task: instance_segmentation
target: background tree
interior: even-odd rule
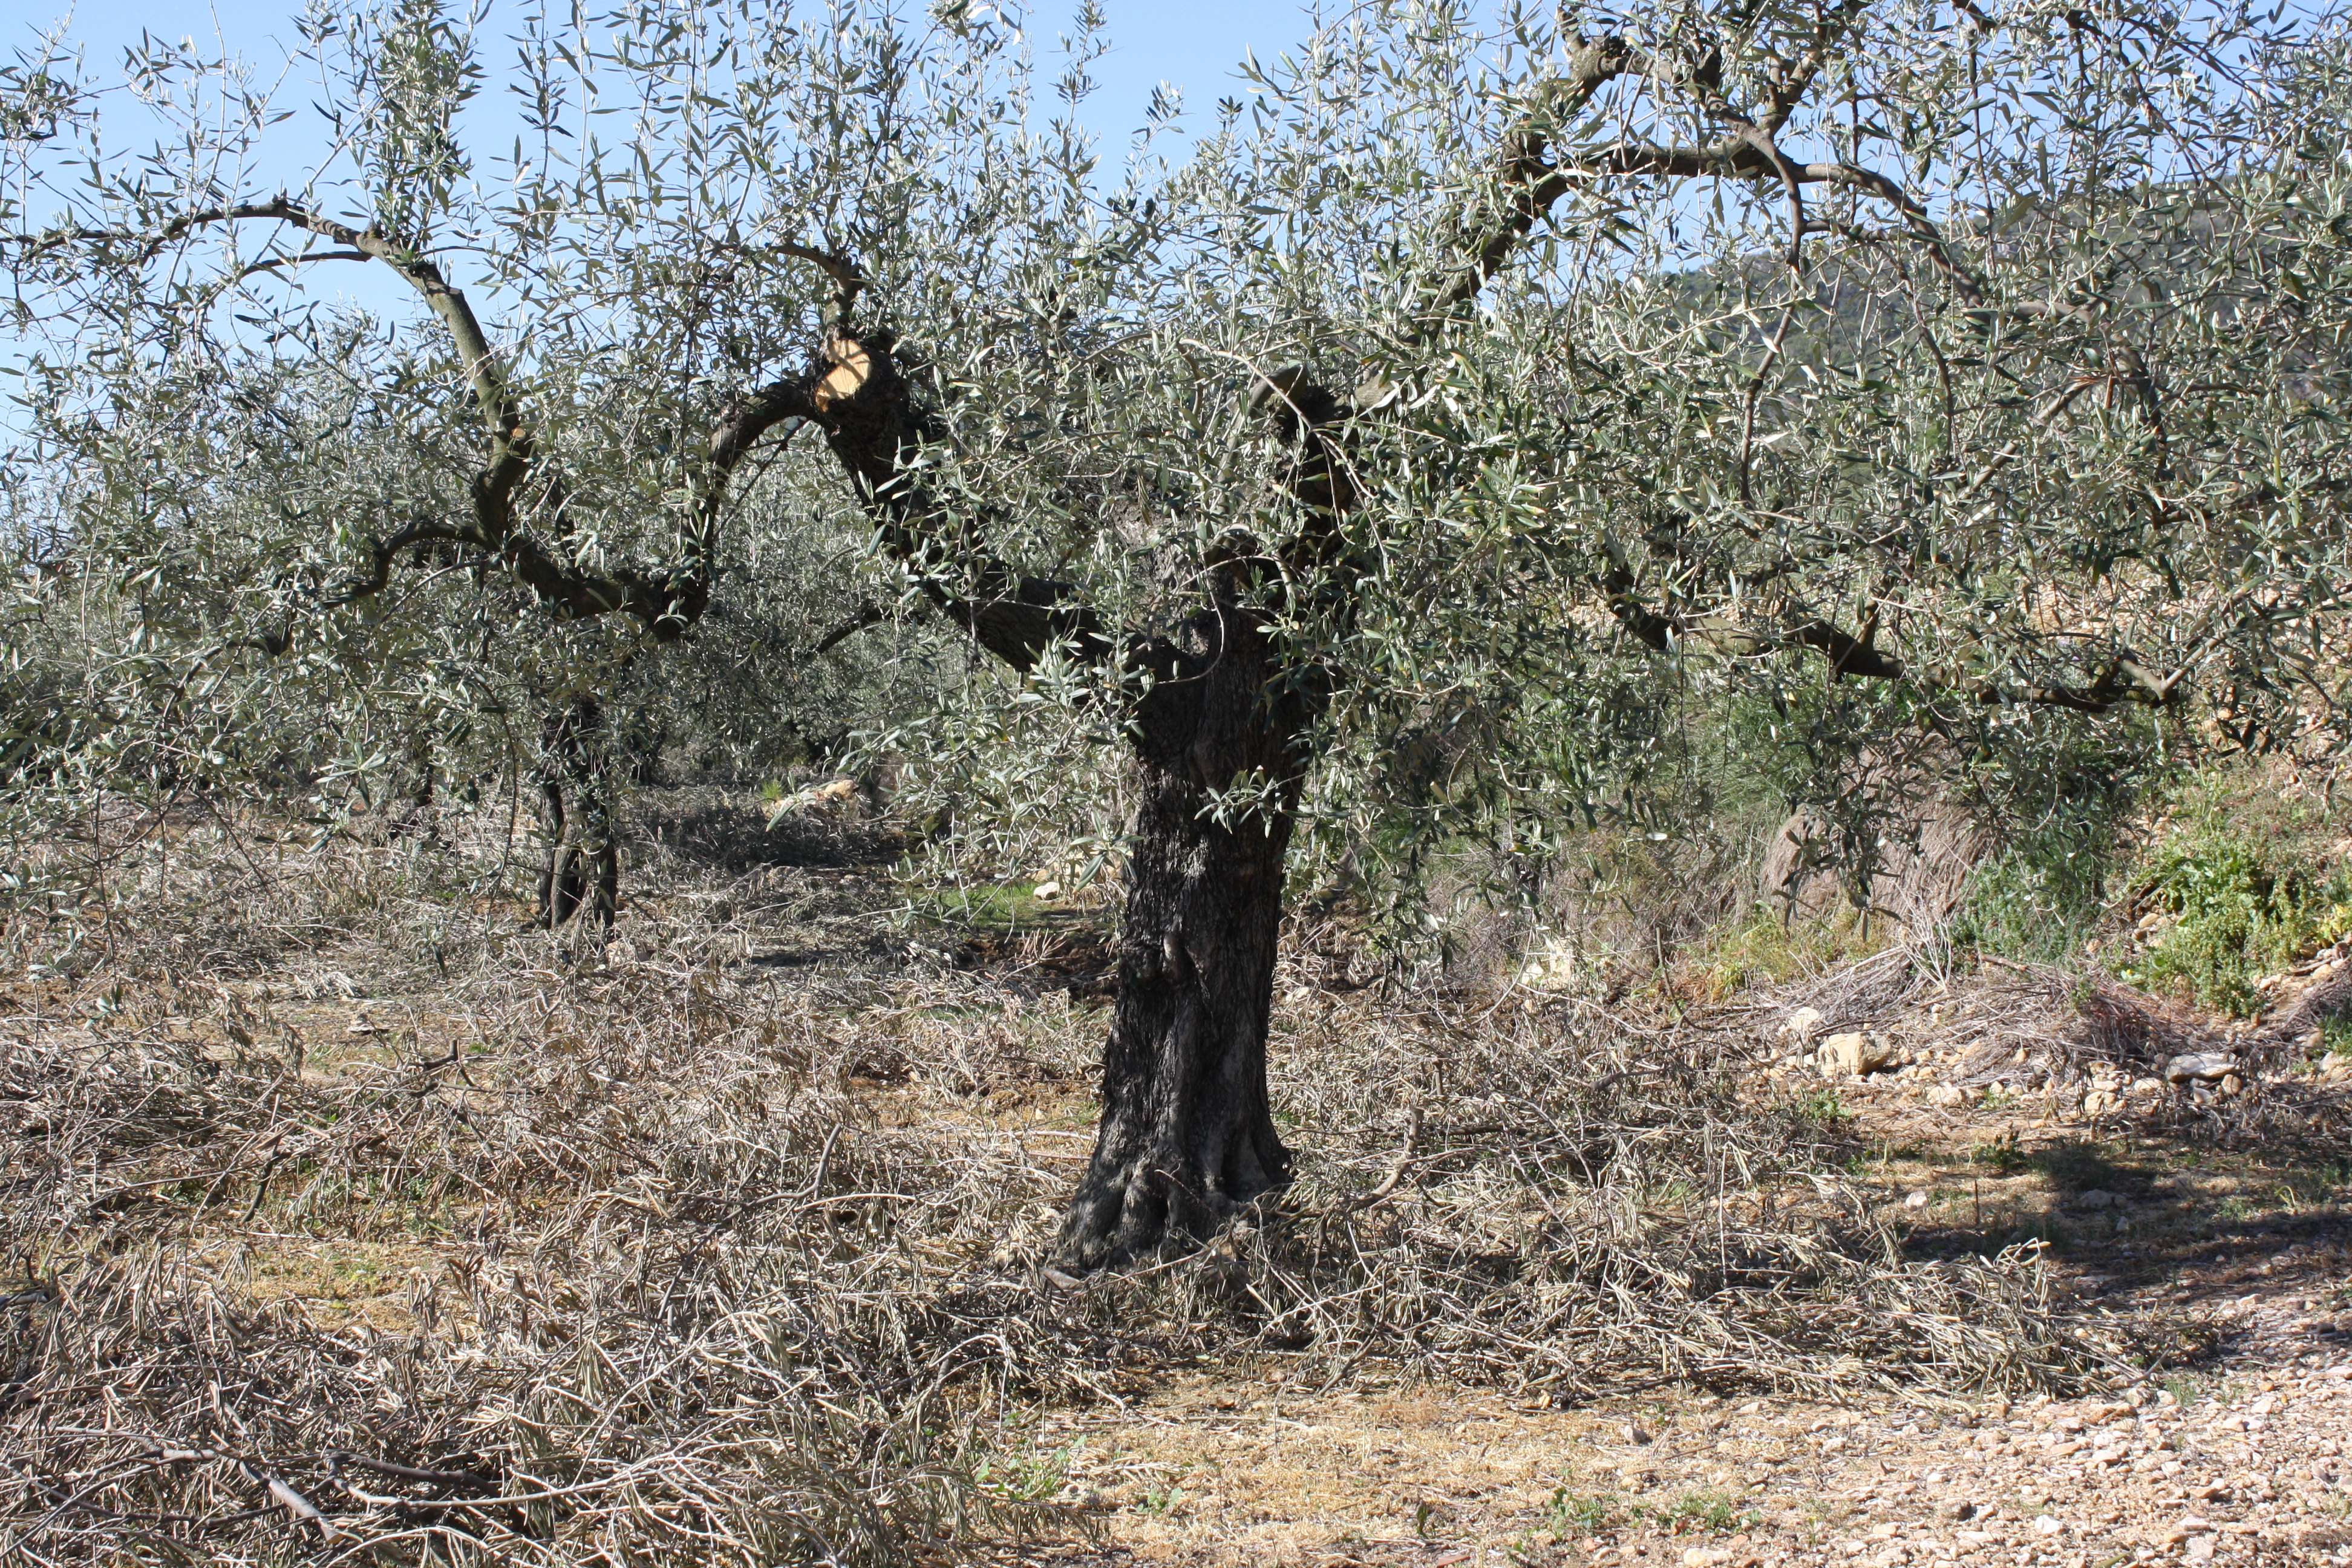
[[[1638,769],[1672,681],[1801,707],[1800,683],[1870,681],[1885,697],[1829,716],[1854,745],[1919,734],[1979,763],[2074,721],[2213,722],[2247,740],[2332,712],[2345,562],[2341,388],[2344,48],[2332,17],[2272,20],[2250,8],[1818,3],[1490,16],[1443,2],[1359,8],[1216,112],[1181,163],[1139,154],[1112,184],[1070,117],[1036,102],[1023,38],[979,11],[629,5],[597,26],[528,19],[511,86],[529,134],[502,166],[466,154],[467,106],[483,77],[467,26],[413,0],[310,24],[332,154],[291,183],[260,178],[276,110],[230,69],[157,51],[134,63],[146,98],[192,128],[136,161],[100,152],[94,98],[51,60],[23,61],[9,78],[15,269],[41,458],[110,473],[100,508],[147,518],[155,395],[236,363],[300,363],[365,383],[421,454],[415,490],[294,509],[341,551],[342,576],[287,589],[311,618],[362,610],[420,546],[499,571],[532,595],[539,628],[612,618],[651,650],[689,637],[726,591],[718,563],[755,470],[816,487],[873,541],[874,593],[932,609],[1036,699],[1078,704],[1129,746],[1134,768],[1120,958],[1097,1147],[1065,1226],[1060,1261],[1082,1268],[1202,1234],[1282,1186],[1288,1161],[1266,1107],[1264,1050],[1290,844],[1303,813],[1328,823],[1395,785],[1469,806],[1423,829],[1597,813],[1609,778]],[[330,259],[386,268],[423,310],[358,361],[298,283]],[[1049,94],[1077,100],[1092,31]]]

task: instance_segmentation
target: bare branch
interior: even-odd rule
[[[236,276],[239,281],[261,273],[310,262],[334,260],[366,262],[374,258],[364,252],[354,250],[330,250],[308,252],[270,258],[252,263],[241,268]]]
[[[824,635],[812,650],[812,656],[822,656],[856,633],[889,618],[887,612],[869,600],[863,603],[857,612]]]

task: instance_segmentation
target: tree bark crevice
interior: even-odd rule
[[[1230,604],[1200,617],[1208,652],[1188,679],[1158,686],[1138,705],[1134,741],[1139,796],[1134,820],[1119,953],[1119,984],[1104,1058],[1101,1112],[1093,1155],[1066,1216],[1055,1263],[1077,1271],[1115,1265],[1204,1239],[1234,1215],[1287,1184],[1291,1160],[1274,1123],[1266,1079],[1266,1049],[1288,847],[1306,763],[1301,742],[1312,714],[1278,679],[1285,660],[1256,614]]]

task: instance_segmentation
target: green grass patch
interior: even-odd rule
[[[1606,1529],[1617,1516],[1617,1500],[1612,1495],[1576,1495],[1562,1487],[1555,1489],[1547,1506],[1546,1527],[1557,1535],[1589,1534]]]
[[[2132,910],[2158,917],[2117,973],[2127,982],[2153,991],[2186,991],[2205,1005],[2242,1016],[2255,1012],[2263,1001],[2257,982],[2352,931],[2352,872],[2335,840],[2340,826],[2323,805],[2282,800],[2259,779],[2203,780],[2184,790],[2174,820],[2140,858],[2130,886]]]
[[[1884,919],[1865,923],[1851,906],[1842,906],[1827,919],[1791,920],[1760,904],[1744,918],[1721,930],[1706,942],[1696,972],[1696,988],[1706,1001],[1722,1001],[1748,989],[1768,988],[1862,958],[1882,950],[1892,938],[1893,923]]]
[[[1085,923],[1087,910],[1059,900],[1041,900],[1036,896],[1037,883],[1021,882],[925,889],[915,895],[910,910],[918,922],[964,929],[982,933],[1010,935],[1026,931],[1065,929]]]

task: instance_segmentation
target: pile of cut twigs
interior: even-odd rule
[[[0,1313],[0,1552],[31,1562],[112,1562],[130,1552],[223,1563],[282,1559],[290,1543],[315,1560],[711,1563],[895,1562],[973,1532],[1076,1522],[1003,1476],[986,1479],[982,1400],[1004,1336],[974,1342],[941,1305],[986,1277],[987,1215],[1043,1203],[1037,1173],[1011,1141],[923,1139],[880,1127],[853,1102],[813,1020],[760,1016],[658,984],[541,1007],[527,1049],[470,1040],[437,1056],[320,1075],[271,1051],[199,1047],[166,1019],[20,1044],[4,1066],[8,1230],[28,1271]],[[383,1294],[394,1325],[274,1294],[273,1261],[340,1253],[415,1260]]]
[[[1847,1177],[1842,1128],[1795,1099],[1761,1099],[1735,1078],[1737,1043],[1696,1030],[1644,1030],[1594,1012],[1451,1017],[1426,1011],[1407,1015],[1334,1014],[1292,1037],[1283,1097],[1317,1128],[1301,1178],[1279,1211],[1244,1219],[1205,1260],[1175,1269],[1201,1310],[1218,1300],[1256,1326],[1256,1343],[1296,1359],[1303,1374],[1332,1379],[1367,1363],[1577,1398],[1679,1381],[1826,1394],[1879,1386],[1957,1397],[1991,1390],[2075,1390],[2132,1376],[2144,1326],[2078,1311],[2054,1295],[2032,1247],[1953,1262],[1908,1258],[1885,1202]]]
[[[2132,1328],[2057,1302],[2028,1251],[1941,1265],[1910,1259],[1871,1195],[1847,1178],[1839,1123],[1735,1091],[1727,1037],[1653,1026],[1570,1001],[1462,1013],[1441,999],[1328,994],[1292,972],[1276,1024],[1274,1096],[1299,1162],[1293,1187],[1197,1250],[1059,1290],[1034,1282],[1083,1158],[1102,1016],[1017,973],[953,972],[878,921],[882,889],[841,868],[698,860],[685,831],[646,847],[614,949],[565,947],[501,914],[494,844],[328,845],[308,886],[258,888],[241,906],[282,934],[239,941],[234,966],[206,963],[213,917],[186,915],[204,868],[183,837],[153,895],[172,902],[104,963],[27,984],[0,1025],[0,1214],[16,1273],[0,1294],[0,1554],[34,1563],[339,1561],[691,1563],[877,1563],[953,1554],[970,1536],[1084,1526],[991,1436],[1022,1405],[1129,1395],[1218,1355],[1328,1384],[1357,1375],[1471,1380],[1567,1399],[1680,1380],[1832,1393],[1897,1384],[1922,1395],[2085,1385],[2128,1373]],[[346,1267],[377,1278],[351,1293],[286,1283]],[[222,841],[214,868],[249,880],[260,859]],[[1856,978],[1856,1006],[1907,982],[1876,969]]]

